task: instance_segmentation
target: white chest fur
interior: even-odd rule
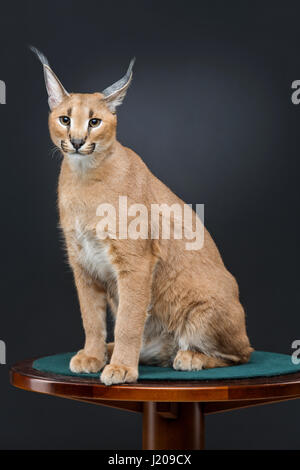
[[[78,262],[92,277],[96,277],[103,282],[108,282],[111,280],[116,278],[116,273],[109,259],[107,248],[107,244],[100,240],[90,231],[82,229],[76,220],[75,231],[76,241],[79,246],[78,255]]]

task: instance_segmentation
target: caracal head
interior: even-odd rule
[[[68,93],[50,67],[48,61],[44,55],[36,49],[32,47],[31,49],[36,53],[43,65],[45,82],[48,95],[48,101],[50,109],[49,122],[50,135],[54,144],[65,154],[71,159],[82,158],[88,158],[93,155],[98,154],[108,149],[112,145],[115,140],[116,130],[116,107],[122,103],[132,79],[132,69],[135,59],[132,59],[126,74],[118,81],[100,93],[86,94],[72,93]]]

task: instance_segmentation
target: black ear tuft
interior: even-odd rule
[[[43,65],[47,65],[49,67],[50,65],[48,60],[45,55],[36,48],[33,46],[29,46],[30,50],[35,54]]]

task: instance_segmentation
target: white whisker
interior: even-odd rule
[[[61,150],[55,145],[50,149],[49,153],[51,157],[51,158],[55,158],[56,156],[60,157],[61,155]]]

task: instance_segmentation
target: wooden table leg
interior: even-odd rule
[[[169,411],[160,407],[163,404],[152,402],[145,402],[143,405],[143,450],[199,450],[204,449],[204,415],[201,403],[184,403],[168,404],[170,407]]]

